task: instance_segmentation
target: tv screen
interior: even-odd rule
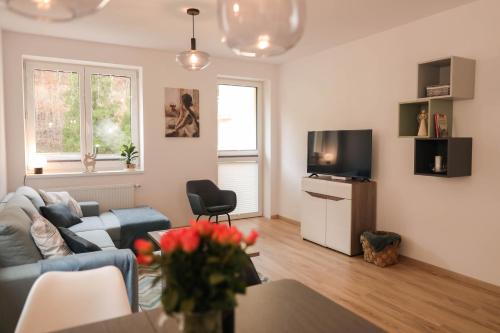
[[[313,174],[320,174],[333,175],[341,177],[367,179],[371,179],[372,151],[372,130],[340,130],[338,131],[316,131],[308,133],[308,145],[307,172]]]

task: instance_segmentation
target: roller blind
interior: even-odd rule
[[[231,190],[235,192],[238,200],[236,209],[232,214],[246,214],[258,212],[259,192],[259,169],[258,162],[250,161],[245,161],[243,162],[219,162],[218,167],[218,173],[219,187],[222,189]]]

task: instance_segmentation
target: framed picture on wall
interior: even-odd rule
[[[173,88],[165,88],[164,112],[165,116],[165,137],[200,137],[199,111],[199,90],[195,89]]]

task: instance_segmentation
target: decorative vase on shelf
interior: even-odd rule
[[[175,318],[177,319],[179,331],[185,333],[223,333],[222,324],[222,312],[215,310],[199,313],[195,313],[183,312],[175,314]]]
[[[222,224],[213,224],[208,221],[192,222],[189,227],[172,229],[162,235],[160,241],[161,255],[152,253],[156,250],[150,241],[139,239],[134,244],[137,254],[137,264],[150,266],[162,275],[156,280],[162,283],[162,295],[161,299],[164,312],[169,316],[176,318],[178,323],[180,332],[191,333],[226,333],[234,331],[234,310],[237,305],[236,295],[246,293],[246,282],[242,272],[246,269],[249,259],[245,249],[255,244],[259,234],[253,230],[246,238],[237,228]]]

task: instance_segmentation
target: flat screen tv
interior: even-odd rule
[[[371,179],[372,153],[372,130],[341,130],[335,131],[316,131],[308,132],[308,144],[307,173],[314,174],[332,175],[341,177],[361,179]]]

